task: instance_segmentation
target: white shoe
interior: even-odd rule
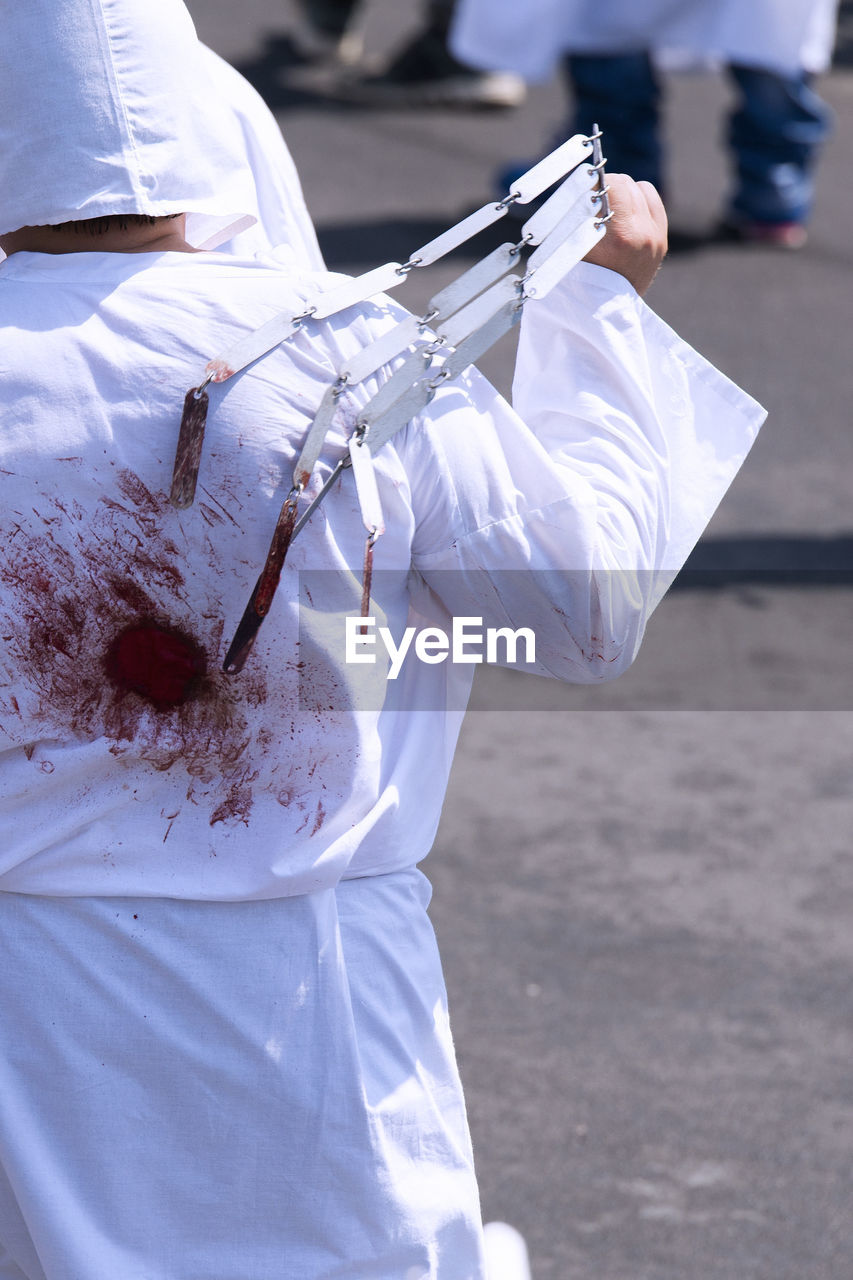
[[[524,1239],[516,1229],[503,1222],[491,1222],[484,1226],[486,1261],[486,1272],[487,1280],[532,1280],[527,1249]]]

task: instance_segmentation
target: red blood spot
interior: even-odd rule
[[[115,639],[107,655],[106,666],[109,677],[120,687],[150,700],[157,708],[165,709],[181,705],[190,698],[205,674],[206,666],[203,652],[194,640],[178,631],[152,623],[141,623],[126,628]]]

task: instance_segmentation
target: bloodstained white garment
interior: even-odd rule
[[[300,277],[275,259],[247,261],[218,254],[17,254],[0,267],[0,538],[0,1183],[0,1278],[12,1280],[482,1280],[479,1209],[424,881],[413,866],[431,846],[472,669],[409,662],[382,704],[368,668],[347,665],[339,627],[360,602],[364,531],[351,477],[346,475],[289,554],[277,595],[242,674],[225,677],[221,661],[262,565],[299,445],[335,372],[399,314],[383,303],[305,327],[277,352],[211,393],[196,504],[179,512],[167,501],[181,409],[207,360],[285,307],[299,313],[325,278]],[[517,388],[528,426],[473,372],[440,390],[432,407],[382,450],[376,463],[387,532],[376,546],[373,606],[399,641],[408,620],[449,623],[448,607],[537,627],[539,668],[572,680],[603,680],[631,662],[650,607],[704,525],[749,446],[762,412],[649,314],[620,277],[585,267],[526,322]],[[188,15],[178,0],[36,0],[7,8],[0,59],[0,228],[117,214],[206,216],[220,233],[264,201],[257,183],[243,198],[247,141],[211,87]],[[345,392],[312,492],[339,454],[374,383]]]
[[[802,71],[820,72],[827,68],[833,47],[838,0],[523,0],[457,0],[450,40],[457,56],[474,66],[514,70],[532,81],[550,76],[564,52],[614,54],[646,49],[681,62],[726,61],[792,74]]]
[[[289,552],[277,596],[241,675],[224,676],[220,663],[257,577],[302,438],[326,387],[348,357],[395,321],[400,309],[384,302],[307,326],[276,352],[211,393],[196,504],[179,512],[167,502],[182,399],[210,357],[289,302],[296,313],[327,276],[294,277],[273,258],[243,262],[220,254],[16,254],[0,266],[4,404],[0,442],[0,633],[4,638],[0,695],[0,1263],[1,1280],[174,1280],[175,1275],[241,1280],[484,1280],[477,1189],[423,877],[414,868],[432,843],[473,667],[407,662],[382,705],[364,667],[348,667],[336,626],[359,607],[364,530],[351,476],[346,474]],[[386,532],[376,545],[373,607],[399,639],[407,621],[450,624],[448,609],[536,628],[538,670],[583,682],[609,678],[631,662],[651,607],[707,521],[750,445],[763,411],[674,336],[617,275],[584,264],[543,303],[529,304],[521,337],[516,396],[527,425],[474,370],[440,391],[432,405],[376,456]],[[172,645],[201,665],[189,699],[166,705],[151,698],[164,672],[116,666],[116,641],[152,628]],[[319,471],[326,476],[374,383],[346,392]]]
[[[196,503],[182,512],[167,501],[181,406],[209,357],[289,303],[296,314],[324,276],[295,281],[272,260],[241,263],[217,254],[17,254],[0,267],[4,403],[0,458],[0,620],[3,638],[0,695],[0,889],[43,894],[144,895],[226,900],[277,897],[332,887],[342,877],[405,870],[427,855],[434,835],[473,666],[407,660],[383,702],[382,668],[347,661],[344,614],[358,612],[365,533],[349,473],[291,548],[273,605],[242,675],[223,675],[221,662],[262,566],[299,445],[326,388],[348,355],[390,325],[398,311],[383,304],[312,324],[237,379],[213,387]],[[482,618],[484,626],[526,625],[536,632],[536,670],[583,683],[612,678],[632,662],[651,608],[701,532],[738,467],[763,416],[759,407],[672,334],[618,275],[584,264],[544,303],[528,304],[515,393],[527,425],[475,371],[440,390],[429,410],[378,452],[376,467],[387,532],[376,544],[373,608],[398,641],[411,621],[449,626],[448,612]],[[138,631],[156,626],[197,677],[186,702],[149,688],[132,665]],[[308,498],[342,452],[358,411],[376,385],[346,391]],[[413,566],[432,590],[411,595]]]

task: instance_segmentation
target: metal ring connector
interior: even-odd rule
[[[514,308],[515,311],[521,310],[526,302],[532,295],[528,294],[526,290],[526,284],[537,274],[533,271],[526,274],[518,279],[517,284],[517,288],[518,298]]]
[[[316,305],[312,305],[303,312],[294,317],[291,322],[296,326],[298,326],[310,318],[316,313],[317,307]]]
[[[509,249],[509,257],[518,257],[522,251],[534,238],[532,232],[526,232],[518,242]]]
[[[521,199],[521,192],[517,191],[510,191],[510,193],[500,201],[496,203],[495,208],[500,210],[504,210]]]
[[[207,374],[197,388],[194,390],[193,395],[194,400],[199,401],[206,387],[212,380],[212,374]]]
[[[423,260],[420,257],[414,256],[396,268],[396,274],[403,277],[407,276],[410,272],[420,266]]]
[[[451,371],[446,368],[442,368],[427,384],[428,390],[433,391],[437,390],[441,383],[451,377]]]
[[[593,126],[594,132],[592,136],[594,142],[592,171],[598,173],[598,192],[594,193],[592,199],[600,203],[600,211],[603,215],[594,222],[595,229],[599,230],[614,216],[610,204],[608,194],[609,189],[605,182],[604,169],[608,159],[603,154],[601,140],[602,132],[596,122]]]
[[[447,345],[447,336],[439,334],[434,340],[421,349],[421,353],[429,364],[433,356],[442,350],[441,349]]]

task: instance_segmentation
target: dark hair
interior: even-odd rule
[[[76,234],[86,234],[94,238],[115,229],[124,231],[131,227],[140,227],[149,226],[177,218],[180,214],[172,214],[159,217],[134,213],[103,216],[87,219],[71,220],[57,224],[51,224],[51,229],[57,231],[72,231]]]

